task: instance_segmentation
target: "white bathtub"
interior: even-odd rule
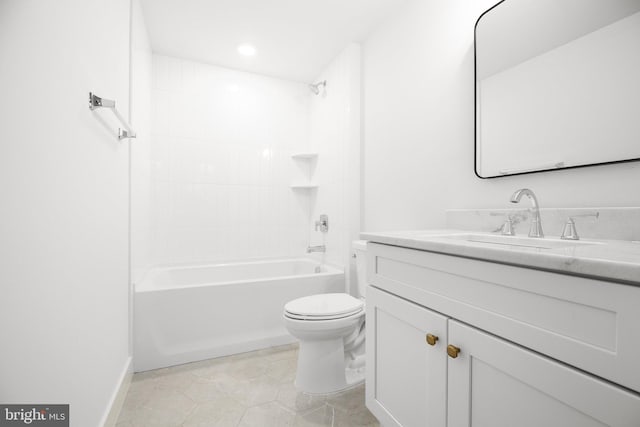
[[[317,262],[305,259],[287,259],[253,262],[183,267],[160,268],[150,271],[143,280],[135,285],[134,352],[134,366],[136,372],[142,371],[295,342],[294,338],[286,331],[282,318],[283,306],[287,301],[303,296],[319,293],[344,292],[344,272],[328,266],[322,266],[321,271],[316,274]]]

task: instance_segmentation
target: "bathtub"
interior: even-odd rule
[[[317,293],[345,292],[343,271],[306,259],[284,259],[276,260],[154,269],[147,274],[143,280],[135,284],[134,310],[134,368],[137,372],[295,342],[294,338],[286,331],[282,318],[284,304],[292,299]]]

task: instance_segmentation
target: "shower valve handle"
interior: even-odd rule
[[[328,215],[324,214],[321,214],[319,220],[315,221],[315,231],[319,231],[324,233],[328,232],[328,226],[329,228],[328,221]]]

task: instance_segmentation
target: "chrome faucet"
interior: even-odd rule
[[[527,188],[523,188],[516,191],[512,194],[510,201],[512,203],[519,203],[523,195],[526,195],[530,200],[532,204],[532,209],[533,215],[528,236],[534,238],[543,238],[544,236],[541,221],[538,201],[533,191]]]
[[[319,245],[317,246],[308,246],[306,251],[308,252],[306,253],[318,252],[322,252],[322,253],[326,252],[326,248],[325,245]]]

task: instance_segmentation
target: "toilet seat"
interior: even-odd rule
[[[296,320],[307,321],[322,321],[337,320],[346,318],[351,317],[364,311],[362,309],[342,315],[338,316],[308,316],[293,314],[286,312],[284,314],[287,318]]]
[[[363,301],[345,293],[334,293],[330,294],[320,294],[303,297],[293,300],[286,304],[284,308],[285,316],[292,319],[301,320],[313,321],[338,319],[348,317],[363,311],[364,305]]]

